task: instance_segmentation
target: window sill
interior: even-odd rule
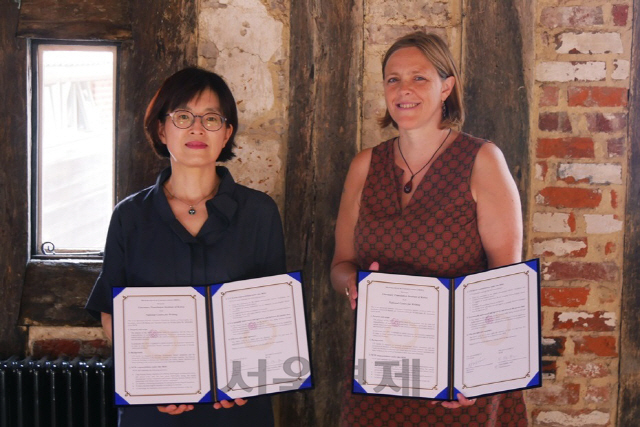
[[[33,259],[27,263],[20,313],[18,325],[33,326],[99,326],[99,322],[91,317],[84,309],[84,305],[99,274],[102,266],[102,261],[98,259],[73,259],[65,258],[55,259],[49,257]]]

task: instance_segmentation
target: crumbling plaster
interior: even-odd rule
[[[282,208],[284,199],[284,175],[283,170],[286,151],[288,88],[288,50],[289,30],[286,11],[289,5],[282,2],[262,2],[258,0],[222,0],[214,1],[202,0],[198,17],[198,49],[199,65],[219,73],[229,85],[236,99],[239,115],[239,127],[236,139],[236,157],[227,164],[235,179],[242,184],[269,193]]]

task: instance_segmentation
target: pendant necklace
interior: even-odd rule
[[[421,168],[414,174],[411,169],[402,152],[401,148],[398,137],[398,148],[401,156],[405,164],[409,170],[411,174],[409,181],[404,185],[403,189],[404,193],[408,194],[412,191],[413,187],[413,183],[412,182],[413,178],[429,165],[445,142],[448,138],[451,133],[452,129],[450,127],[449,131],[437,149],[425,165]]]
[[[201,199],[196,203],[192,204],[186,202],[172,194],[168,188],[166,184],[165,183],[164,188],[171,197],[171,198],[175,199],[188,206],[189,206],[189,209],[188,214],[191,215],[195,215],[196,211],[195,206],[199,205],[200,203],[212,195],[216,190],[215,186],[211,193],[210,193]]]

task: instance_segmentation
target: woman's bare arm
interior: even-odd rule
[[[478,227],[483,247],[487,255],[490,268],[521,262],[523,239],[523,229],[520,197],[515,183],[511,175],[503,155],[499,148],[493,144],[487,143],[478,152],[471,178],[471,190],[477,205]]]
[[[361,195],[368,172],[371,159],[371,148],[358,154],[351,163],[344,185],[335,231],[335,249],[331,267],[331,279],[332,285],[336,291],[348,296],[352,309],[355,309],[357,296],[356,285],[356,275],[357,267],[354,243],[354,232],[359,212]]]

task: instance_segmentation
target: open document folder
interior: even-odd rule
[[[455,278],[422,277],[362,271],[358,272],[358,296],[353,377],[353,392],[358,393],[423,398],[441,400],[457,400],[457,393],[461,392],[467,398],[541,386],[541,356],[539,259],[529,261]]]
[[[113,288],[113,339],[116,405],[204,403],[311,388],[312,380],[309,349],[305,318],[301,276],[299,272],[206,286],[132,287]]]

